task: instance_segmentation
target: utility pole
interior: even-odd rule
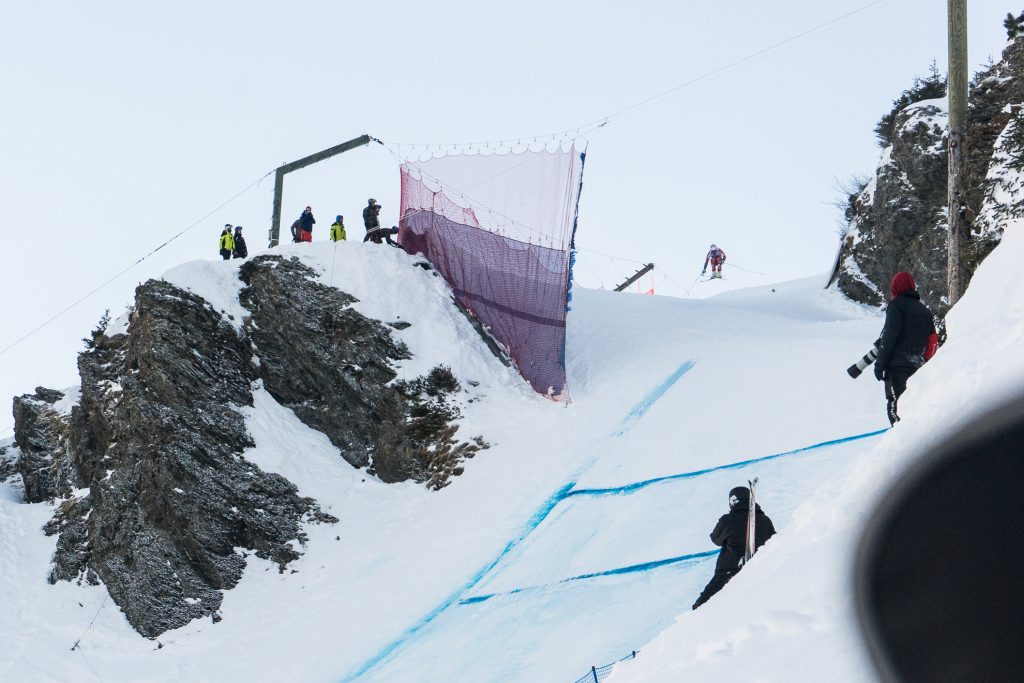
[[[967,0],[948,0],[948,86],[949,112],[948,169],[947,203],[948,207],[948,257],[947,278],[949,307],[953,306],[963,294],[966,278],[966,272],[963,261],[963,251],[965,240],[965,221],[959,210],[962,203],[959,191],[959,182],[963,161],[963,144],[965,136],[965,123],[967,111],[968,75]]]
[[[282,165],[276,169],[275,174],[272,223],[269,233],[269,246],[272,248],[278,246],[280,239],[280,227],[282,207],[284,175],[358,147],[366,145],[375,138],[365,134],[357,138],[308,156],[296,161]]]

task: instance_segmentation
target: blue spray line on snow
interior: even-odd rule
[[[343,679],[341,683],[351,683],[379,665],[405,643],[468,593],[516,547],[530,535],[544,520],[558,504],[568,496],[576,482],[572,481],[565,485],[548,498],[530,519],[516,538],[509,542],[494,560],[471,577],[469,581],[397,638]],[[620,428],[613,436],[621,436],[627,432],[631,424],[644,415],[656,401],[660,399],[683,375],[693,367],[694,362],[688,360],[673,372],[669,377],[643,397],[630,411],[622,421]],[[594,462],[592,458],[582,469],[584,470]]]
[[[646,412],[687,372],[694,366],[694,361],[688,360],[681,365],[659,385],[653,389],[633,407],[623,420],[619,430],[613,436],[621,436],[626,433],[633,423],[643,417]]]
[[[646,480],[618,487],[595,489],[568,490],[556,504],[569,497],[580,496],[628,495],[655,484],[693,478],[719,471],[738,469],[766,461],[800,454],[845,443],[880,435],[889,430],[887,428],[868,433],[832,440],[781,453],[750,459],[716,467]],[[686,555],[582,575],[561,580],[556,583],[563,583],[600,577],[633,573],[647,571],[668,565],[696,559],[700,559],[717,554],[718,549]],[[470,597],[459,601],[460,605],[476,604],[500,595],[506,595],[546,588],[549,584],[515,589],[503,592]]]
[[[649,571],[666,566],[699,561],[716,555],[720,552],[719,548],[707,551],[627,566],[603,571],[584,574],[560,580],[555,584],[537,585],[500,592],[469,597],[459,600],[458,605],[469,605],[484,602],[495,597],[535,591],[548,588],[554,585],[586,580],[602,577],[622,575]]]
[[[617,487],[570,490],[565,497],[584,496],[623,495],[632,493],[658,483],[692,478],[719,471],[744,468],[750,465],[780,458],[796,455],[807,452],[880,435],[886,432],[889,428],[823,442],[790,451],[759,457],[719,466],[678,474],[658,477]]]
[[[360,667],[343,679],[343,683],[348,683],[357,679],[381,663],[398,648],[462,598],[465,594],[473,589],[507,554],[530,534],[565,496],[576,483],[571,481],[546,500],[539,510],[532,517],[519,535],[507,544],[494,560],[476,573],[461,587],[454,592],[433,610],[370,659],[365,661]]]

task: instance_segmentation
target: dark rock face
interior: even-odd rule
[[[248,328],[260,358],[260,375],[269,393],[281,404],[291,409],[306,424],[325,433],[342,452],[344,458],[355,467],[367,467],[380,435],[382,423],[400,421],[403,411],[398,395],[385,385],[396,377],[390,362],[411,357],[407,349],[393,340],[387,327],[361,315],[349,306],[357,300],[343,292],[320,284],[313,279],[314,273],[298,261],[264,256],[245,262],[239,275],[247,285],[240,297],[242,305],[253,313]],[[280,311],[290,311],[286,318]]]
[[[947,267],[947,164],[946,113],[926,102],[908,106],[898,114],[891,146],[886,148],[874,178],[863,191],[851,197],[847,215],[849,229],[842,242],[834,280],[841,291],[854,301],[878,306],[888,300],[891,276],[902,269],[914,274],[923,298],[936,314],[943,315],[948,308],[946,275]],[[1014,115],[1007,106],[1024,102],[1024,40],[1017,39],[1007,47],[1000,62],[975,76],[970,93],[964,152],[964,171],[958,192],[972,230],[964,250],[969,276],[998,243],[1002,230],[991,221],[975,221],[986,198],[991,195],[993,181],[986,178],[993,159],[995,142]]]
[[[15,442],[20,450],[20,455],[16,465],[17,472],[22,476],[28,501],[33,503],[68,495],[80,484],[69,454],[67,434],[67,421],[53,409],[53,404],[65,396],[60,392],[39,387],[34,395],[23,395],[14,399],[13,409],[16,425]]]
[[[16,450],[5,446],[0,446],[0,483],[4,482],[10,477],[14,475],[16,471],[17,459]]]
[[[967,169],[960,190],[964,202],[970,210],[967,215],[971,223],[971,238],[968,242],[965,255],[971,272],[998,243],[1002,234],[1002,223],[1024,215],[1024,209],[1019,202],[1004,203],[997,198],[1000,193],[1013,193],[1019,188],[1013,188],[1005,172],[1007,168],[1019,173],[1023,169],[1021,151],[1024,146],[1024,109],[1024,36],[1019,36],[1003,51],[1002,60],[976,75],[972,82],[971,99],[964,150]],[[991,163],[994,155],[1002,158],[1000,163]],[[1002,148],[997,148],[997,141],[1003,135]]]
[[[461,388],[448,369],[449,381],[442,378],[444,371],[438,367],[427,377],[408,383],[392,383],[397,376],[390,363],[411,357],[407,348],[391,337],[389,326],[365,317],[350,307],[355,298],[315,282],[315,273],[297,260],[263,255],[245,263],[239,275],[247,285],[240,295],[241,303],[253,314],[246,325],[259,357],[259,375],[269,393],[281,404],[290,408],[305,424],[326,434],[352,466],[364,467],[387,483],[412,479],[438,489],[446,485],[450,476],[460,474],[459,461],[473,455],[484,443],[478,438],[471,443],[457,444],[454,438],[459,411],[449,398]],[[421,396],[428,388],[432,392],[426,401]]]
[[[479,437],[461,444],[455,437],[459,409],[453,398],[461,386],[449,369],[440,367],[410,382],[398,382],[391,363],[410,357],[408,349],[390,336],[392,328],[352,310],[353,297],[315,282],[315,273],[299,262],[264,255],[244,264],[242,304],[252,313],[239,331],[201,298],[164,281],[151,281],[139,286],[127,333],[107,337],[101,324],[78,359],[82,396],[68,416],[54,409],[63,394],[41,388],[15,400],[17,468],[30,501],[61,500],[45,531],[59,536],[49,580],[102,581],[135,629],[149,638],[218,611],[224,591],[239,582],[249,553],[274,561],[284,570],[305,542],[304,523],[336,521],[281,476],[264,472],[242,456],[253,445],[238,407],[253,405],[252,392],[257,381],[308,425],[325,433],[349,462],[388,482],[414,479],[438,490],[463,471],[460,463],[488,445]],[[0,452],[0,475],[13,467],[9,457]]]
[[[88,477],[89,496],[64,500],[46,531],[60,534],[50,580],[101,579],[130,622],[143,635],[154,636],[218,609],[222,599],[221,591],[237,584],[245,564],[243,548],[283,565],[298,556],[290,541],[306,539],[300,527],[303,520],[327,520],[312,500],[299,497],[294,486],[280,475],[266,473],[239,456],[251,442],[236,406],[251,405],[250,381],[254,376],[250,345],[202,299],[162,281],[151,281],[137,288],[135,313],[127,335],[100,339],[79,357],[83,395],[60,440],[76,444],[77,471]],[[45,443],[30,428],[40,423],[27,413],[16,423],[20,439],[36,453]],[[45,493],[64,497],[67,487],[52,486]]]
[[[893,274],[902,270],[912,271],[924,299],[930,303],[945,295],[946,262],[945,205],[947,158],[945,143],[946,113],[926,102],[908,106],[896,116],[892,145],[886,149],[874,180],[853,201],[852,219],[841,250],[838,286],[850,299],[879,306],[889,298],[889,282]]]

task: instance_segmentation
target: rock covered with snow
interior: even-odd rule
[[[945,295],[945,200],[947,165],[945,139],[946,115],[944,100],[927,100],[907,106],[896,115],[892,144],[885,148],[875,176],[862,191],[851,200],[849,229],[844,238],[837,281],[839,289],[853,300],[878,306],[888,299],[889,281],[894,273],[907,269],[914,274],[923,297],[930,303]]]
[[[315,271],[298,260],[263,255],[245,263],[239,275],[246,285],[239,298],[249,313],[245,326],[260,359],[258,372],[268,392],[281,404],[291,409],[305,424],[327,435],[351,465],[366,468],[385,482],[412,480],[443,488],[451,475],[460,473],[460,461],[480,450],[479,442],[455,442],[452,422],[459,417],[459,409],[447,398],[460,389],[459,381],[445,368],[435,367],[426,375],[409,381],[399,380],[392,364],[411,357],[408,347],[390,336],[394,328],[359,313],[350,305],[357,301],[353,296],[317,281]]]
[[[66,421],[61,441],[68,444],[78,490],[53,489],[49,494],[64,498],[46,532],[59,535],[49,580],[101,580],[130,623],[143,635],[155,636],[219,609],[222,593],[240,580],[248,551],[276,561],[282,568],[298,555],[292,541],[305,538],[300,525],[305,518],[331,522],[311,499],[299,497],[294,486],[280,475],[267,473],[239,456],[252,443],[238,408],[252,403],[250,386],[255,372],[250,345],[204,300],[165,281],[150,281],[137,288],[135,309],[126,333],[96,338],[78,361],[83,384],[81,401]],[[16,421],[16,435],[28,445],[31,423],[26,415]]]
[[[915,275],[922,297],[938,315],[947,311],[947,108],[945,98],[911,103],[896,114],[890,144],[886,146],[874,175],[860,191],[850,195],[846,216],[847,224],[833,280],[838,288],[852,300],[879,306],[888,299],[889,281],[894,273],[906,270]],[[998,153],[996,143],[1024,105],[1024,41],[1015,38],[1007,46],[1000,61],[975,75],[970,92],[964,151],[964,169],[958,190],[971,231],[963,251],[969,276],[994,248],[1001,237],[1000,221],[1007,219],[1009,209],[990,208],[985,216],[985,205],[992,202],[999,179],[990,173]]]
[[[282,572],[303,550],[306,523],[337,522],[281,474],[265,471],[243,456],[255,444],[245,421],[256,391],[265,390],[309,426],[327,435],[347,461],[390,483],[412,479],[437,490],[462,471],[461,461],[488,445],[480,438],[461,442],[455,438],[460,410],[450,398],[461,386],[448,368],[437,366],[423,376],[400,380],[392,365],[412,356],[405,344],[390,337],[393,328],[353,310],[354,297],[318,282],[316,272],[298,260],[264,255],[224,273],[214,303],[168,280],[150,280],[137,288],[134,308],[116,324],[97,327],[78,361],[81,386],[72,397],[44,388],[15,400],[16,460],[4,455],[4,467],[21,473],[27,502],[56,501],[55,514],[44,530],[58,537],[49,580],[102,583],[138,633],[152,637],[218,611],[225,591],[239,583],[249,554],[274,561]],[[298,449],[280,457],[303,458]]]
[[[60,413],[55,405],[65,396],[62,392],[38,387],[34,393],[16,397],[13,403],[13,411],[18,429],[14,436],[20,453],[15,466],[24,483],[26,499],[30,502],[38,502],[52,498],[67,496],[79,483],[79,478],[70,454],[67,425],[67,416]]]

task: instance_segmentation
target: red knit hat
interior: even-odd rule
[[[899,272],[893,276],[891,284],[891,289],[892,299],[903,293],[916,289],[916,284],[911,274],[907,272]]]

